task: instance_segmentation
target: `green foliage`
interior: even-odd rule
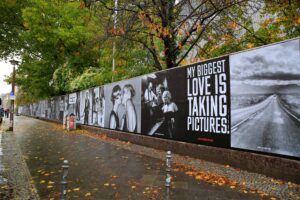
[[[2,0],[0,4],[0,59],[7,59],[14,55],[20,55],[22,62],[17,71],[16,81],[19,88],[19,94],[22,98],[17,101],[25,103],[55,95],[60,95],[116,81],[133,77],[152,72],[158,69],[173,67],[200,59],[210,58],[294,37],[300,36],[300,20],[299,16],[300,8],[299,2],[295,0],[285,1],[258,0],[240,1],[217,1],[215,6],[212,1],[196,1],[206,6],[196,9],[196,5],[189,5],[190,0],[174,1],[137,1],[119,0],[117,27],[114,29],[113,16],[114,1],[101,0],[97,1],[31,0]],[[113,42],[116,46],[115,63],[115,71],[112,72],[112,53]],[[192,50],[198,53],[194,59],[185,59]],[[258,16],[261,21],[255,21],[254,15]],[[190,11],[194,15],[183,15]]]
[[[6,59],[13,56],[18,55],[19,55],[20,51],[24,46],[24,44],[20,37],[20,32],[21,34],[24,29],[22,18],[21,14],[22,14],[21,10],[28,4],[26,0],[1,0],[0,3],[0,59]]]

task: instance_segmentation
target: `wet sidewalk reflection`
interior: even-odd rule
[[[139,154],[85,135],[65,133],[59,125],[35,119],[23,117],[16,117],[16,136],[41,198],[42,199],[59,199],[60,186],[59,184],[62,175],[61,166],[64,159],[68,160],[70,165],[68,178],[69,182],[68,189],[68,195],[70,199],[162,199],[166,199],[165,178],[166,174],[165,169],[165,161]],[[198,181],[181,172],[172,172],[174,184],[172,185],[170,199],[174,200],[193,199],[260,199],[259,195],[244,194],[226,187],[214,186],[204,182]]]

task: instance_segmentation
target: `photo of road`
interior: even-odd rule
[[[300,145],[299,147],[300,139],[299,135],[300,125],[300,119],[285,108],[277,95],[271,95],[264,101],[250,108],[240,109],[233,111],[235,118],[235,123],[232,127],[232,138],[236,138],[232,141],[232,146],[246,146],[250,149],[254,150],[258,150],[275,153],[299,157],[300,155]]]
[[[250,150],[259,151],[296,157],[300,157],[300,60],[299,40],[294,40],[264,48],[233,55],[230,60],[231,76],[231,147]]]

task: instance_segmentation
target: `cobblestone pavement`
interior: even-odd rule
[[[15,133],[10,131],[6,131],[8,128],[8,119],[5,119],[1,127],[0,132],[0,193],[0,200],[13,200],[11,199],[19,200],[38,200],[39,198],[35,187],[32,183],[30,174],[25,161],[23,157],[19,147],[16,142]]]
[[[222,165],[211,162],[206,161],[176,154],[173,154],[173,162],[180,165],[190,166],[196,170],[204,172],[212,172],[217,174],[221,176],[227,177],[228,179],[236,181],[243,189],[254,190],[259,191],[259,193],[264,194],[286,200],[291,199],[300,200],[300,185],[293,183],[284,181],[256,173],[252,173],[247,171],[234,168],[227,165]],[[125,145],[121,142],[106,140],[108,142],[114,145],[119,146],[125,149],[130,149],[130,150],[140,154],[151,156],[151,157],[163,160],[165,159],[165,152],[158,150],[154,150],[150,148],[138,145],[133,144]],[[300,171],[299,174],[295,174],[295,176],[299,176],[300,180]]]
[[[164,183],[165,172],[164,165],[166,152],[109,138],[101,134],[95,134],[82,130],[70,132],[63,131],[60,125],[30,118],[18,117],[18,123],[16,135],[21,147],[42,199],[53,199],[57,196],[59,188],[50,184],[59,181],[61,174],[59,168],[63,159],[68,159],[71,163],[69,179],[70,179],[69,192],[71,199],[165,199]],[[171,199],[273,199],[300,199],[300,186],[296,184],[237,169],[231,167],[184,156],[173,154],[173,184],[171,190]],[[229,185],[211,182],[215,178],[225,180]],[[211,174],[206,178],[206,174]]]

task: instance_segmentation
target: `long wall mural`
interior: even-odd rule
[[[73,114],[76,118],[77,123],[138,134],[218,147],[239,149],[300,158],[300,39],[295,39],[267,46],[177,68],[158,72],[93,88],[63,96],[55,97],[32,104],[20,106],[20,114],[56,120],[62,122],[65,115]]]

